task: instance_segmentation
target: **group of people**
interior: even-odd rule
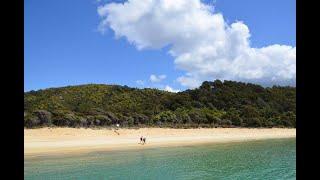
[[[146,137],[141,136],[140,139],[140,144],[145,144],[146,142]]]

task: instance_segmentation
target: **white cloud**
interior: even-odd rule
[[[140,50],[147,49],[158,49],[170,45],[170,49],[169,53],[174,57],[174,62],[177,68],[186,72],[184,76],[179,77],[177,80],[182,85],[191,88],[199,86],[202,81],[207,80],[222,79],[235,80],[268,84],[275,84],[290,85],[295,84],[296,72],[296,47],[276,44],[260,48],[255,48],[250,46],[250,32],[248,27],[242,22],[235,22],[229,25],[225,21],[222,14],[214,12],[213,6],[205,4],[199,0],[129,0],[123,3],[108,3],[103,6],[98,6],[98,14],[102,18],[99,28],[103,33],[108,27],[114,31],[117,38],[124,37]],[[153,79],[157,81],[157,77]]]
[[[139,85],[144,85],[146,83],[142,80],[138,80],[135,82]]]
[[[160,82],[166,78],[166,75],[160,75],[158,76],[153,74],[151,75],[150,76],[150,81],[154,83],[156,83]]]
[[[179,89],[174,89],[171,87],[167,85],[166,85],[164,89],[165,91],[172,92],[176,93],[180,91]]]

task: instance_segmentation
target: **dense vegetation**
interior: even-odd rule
[[[93,127],[100,126],[112,126],[118,122],[122,127],[143,126],[152,126],[184,128],[191,127],[232,127],[236,126],[247,127],[296,127],[296,87],[283,87],[275,86],[271,88],[264,88],[258,85],[231,81],[226,81],[222,82],[217,80],[213,82],[204,82],[199,88],[176,93],[172,93],[155,89],[143,89],[131,88],[126,86],[89,84],[89,85],[72,86],[35,91],[26,92],[24,96],[24,123],[26,128],[45,126]]]

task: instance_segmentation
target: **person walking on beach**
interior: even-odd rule
[[[143,137],[143,144],[147,143],[146,142],[146,137]]]
[[[141,136],[140,139],[140,144],[142,144],[143,138],[143,136]]]

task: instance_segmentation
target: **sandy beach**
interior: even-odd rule
[[[84,152],[117,150],[140,149],[155,147],[194,145],[204,143],[220,143],[267,139],[282,138],[289,138],[296,137],[296,129],[273,128],[271,129],[237,128],[216,128],[208,129],[204,128],[198,129],[180,129],[158,128],[123,129],[120,129],[116,131],[108,129],[86,129],[82,128],[78,129],[74,128],[43,128],[39,129],[24,129],[24,151],[25,157],[30,157],[40,155],[86,153]],[[143,145],[139,143],[141,135],[146,137],[146,144]]]

